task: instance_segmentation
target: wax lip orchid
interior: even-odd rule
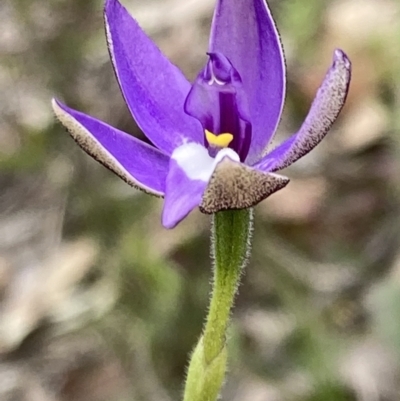
[[[274,173],[293,163],[314,148],[324,137],[341,111],[347,95],[351,74],[351,64],[344,52],[335,49],[332,63],[312,104],[309,113],[299,131],[270,152],[265,153],[279,122],[285,97],[285,66],[283,53],[277,29],[265,0],[217,0],[212,26],[207,64],[191,85],[179,69],[168,60],[117,0],[107,0],[105,7],[105,23],[109,50],[117,78],[129,109],[139,126],[153,145],[149,145],[99,120],[64,105],[53,99],[53,107],[57,117],[84,150],[131,185],[154,195],[165,197],[162,218],[163,226],[173,228],[194,208],[199,207],[202,212],[210,214],[223,210],[248,208],[253,206],[288,184],[289,178]]]

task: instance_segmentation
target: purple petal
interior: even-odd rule
[[[277,171],[288,166],[311,151],[325,136],[338,116],[345,102],[349,87],[351,76],[351,64],[344,52],[340,50],[336,50],[333,59],[333,63],[328,71],[322,84],[317,93],[310,110],[300,130],[268,154],[259,162],[255,166],[265,171]]]
[[[68,107],[53,99],[52,103],[55,114],[60,121],[68,130],[73,138],[82,149],[129,184],[151,194],[158,196],[164,196],[165,183],[168,170],[169,157],[157,149],[143,142],[96,119]]]
[[[251,163],[258,160],[272,137],[279,122],[284,102],[285,88],[285,68],[283,52],[278,33],[274,22],[265,0],[218,0],[215,12],[210,42],[210,51],[223,53],[231,62],[240,75],[248,98],[252,128],[252,141],[247,162]]]
[[[178,68],[169,62],[153,42],[143,31],[118,0],[108,0],[105,9],[105,23],[110,54],[119,83],[127,104],[136,121],[147,137],[159,148],[169,154],[186,139],[201,143],[203,139],[203,133],[199,124],[196,120],[184,113],[184,103],[191,86]]]
[[[203,193],[207,184],[205,181],[196,179],[190,179],[174,159],[171,158],[168,176],[167,175],[164,205],[162,215],[162,223],[165,228],[173,228],[195,208],[201,203]]]
[[[191,210],[200,205],[204,191],[207,186],[214,171],[220,162],[224,159],[239,161],[239,156],[232,149],[226,148],[221,150],[215,158],[210,157],[206,148],[200,144],[192,143],[187,143],[176,149],[173,153],[171,157],[169,170],[166,182],[165,199],[162,219],[163,225],[167,228],[172,228],[188,215]]]

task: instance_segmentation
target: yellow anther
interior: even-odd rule
[[[230,143],[233,139],[233,135],[229,133],[222,133],[218,135],[216,135],[207,130],[205,130],[206,139],[210,145],[221,148],[227,148]]]

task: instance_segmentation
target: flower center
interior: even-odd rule
[[[210,156],[214,157],[219,150],[225,148],[230,148],[238,154],[241,161],[245,161],[249,150],[252,131],[247,108],[247,101],[239,74],[225,56],[220,53],[208,53],[209,59],[204,68],[197,77],[186,99],[185,106],[185,112],[198,120],[202,125],[204,132],[204,146],[208,149]]]
[[[233,139],[233,135],[229,133],[222,133],[218,135],[216,135],[206,129],[205,132],[205,136],[207,141],[210,146],[213,146],[219,148],[225,148],[229,146]]]

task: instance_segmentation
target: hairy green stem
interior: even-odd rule
[[[184,401],[216,401],[225,377],[227,355],[226,346],[226,337],[230,314],[242,271],[247,261],[250,250],[250,242],[252,227],[252,208],[244,210],[219,212],[213,216],[212,235],[212,254],[214,261],[214,276],[212,294],[208,316],[203,333],[192,355],[188,371],[184,397]]]

